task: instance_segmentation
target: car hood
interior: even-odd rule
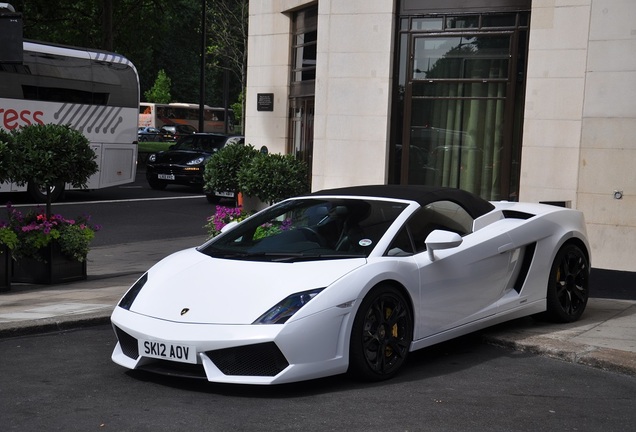
[[[155,154],[155,160],[154,164],[184,164],[199,157],[209,157],[212,153],[200,150],[170,150]]]
[[[137,296],[130,309],[133,312],[165,320],[180,322],[236,325],[252,323],[273,306],[292,294],[316,288],[325,288],[341,277],[364,264],[367,260],[360,258],[287,263],[275,262],[259,262],[212,258],[193,249],[189,249],[174,254],[162,260],[148,271],[148,280]],[[187,308],[187,313],[181,313]]]

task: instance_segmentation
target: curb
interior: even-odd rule
[[[591,367],[607,371],[619,373],[631,376],[636,376],[636,359],[633,354],[609,348],[600,348],[547,338],[536,337],[521,341],[504,336],[482,334],[482,340],[486,343],[520,352],[524,352]]]
[[[103,311],[60,316],[53,318],[44,318],[35,320],[16,322],[0,323],[0,339],[28,336],[63,331],[73,330],[100,325],[109,324],[112,311],[109,307],[107,311]]]

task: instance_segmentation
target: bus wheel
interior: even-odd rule
[[[40,203],[46,203],[47,199],[46,191],[46,187],[32,182],[28,184],[27,191],[35,202]],[[50,196],[51,202],[55,202],[62,198],[64,191],[64,183],[60,182],[50,187]]]

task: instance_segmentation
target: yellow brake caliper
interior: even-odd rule
[[[391,329],[391,333],[393,337],[397,338],[398,336],[398,326],[396,322],[392,327]],[[390,357],[394,354],[393,353],[392,347],[391,347],[387,345],[385,351],[385,355],[386,357]],[[385,319],[387,319],[388,320],[391,315],[393,310],[391,308],[387,308],[385,311]]]

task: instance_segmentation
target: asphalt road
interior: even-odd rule
[[[636,421],[636,378],[482,344],[477,336],[465,337],[414,353],[404,371],[393,380],[372,384],[356,382],[343,375],[296,384],[270,387],[221,385],[200,381],[129,372],[111,362],[110,355],[116,341],[109,326],[103,326],[75,331],[0,340],[0,407],[2,431],[183,431],[190,430],[223,431],[597,431],[631,431]]]

